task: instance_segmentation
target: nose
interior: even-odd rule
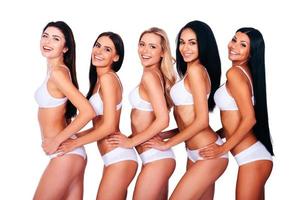
[[[182,50],[184,51],[189,50],[189,45],[187,44],[182,44]]]

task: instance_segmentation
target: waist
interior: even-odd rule
[[[189,139],[184,143],[186,143],[186,147],[190,149],[191,150],[198,149],[206,146],[213,143],[217,140],[218,137],[216,133],[209,127],[204,130],[198,133]]]

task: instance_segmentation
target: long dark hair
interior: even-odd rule
[[[255,101],[254,107],[255,111],[256,123],[253,128],[254,133],[257,139],[262,142],[269,152],[274,155],[270,134],[268,119],[267,102],[266,91],[265,68],[265,46],[263,37],[261,33],[256,29],[249,27],[243,27],[235,32],[241,32],[245,34],[249,37],[250,41],[250,55],[248,60],[248,64],[253,80],[253,86]]]
[[[213,32],[209,26],[205,23],[200,21],[195,20],[188,23],[182,28],[178,34],[177,38],[176,59],[176,65],[178,73],[181,78],[185,75],[187,68],[187,64],[184,60],[179,50],[180,40],[181,35],[183,31],[187,29],[191,29],[195,33],[197,41],[198,46],[199,58],[200,63],[205,67],[209,75],[211,82],[211,90],[210,95],[208,101],[208,107],[210,112],[215,108],[215,103],[213,97],[215,92],[220,85],[221,71],[221,63],[220,59],[217,44]]]
[[[112,68],[114,72],[117,72],[121,67],[123,62],[124,56],[124,46],[122,38],[117,34],[112,32],[104,32],[100,34],[95,41],[93,47],[96,45],[97,41],[100,37],[106,36],[110,38],[115,46],[116,52],[119,57],[118,61],[114,62],[113,61]],[[92,95],[97,81],[97,76],[96,65],[95,67],[92,63],[92,59],[91,58],[89,74],[89,78],[90,86],[87,95],[88,100]]]
[[[43,32],[49,27],[55,27],[59,29],[63,34],[65,39],[65,47],[69,48],[68,49],[67,52],[63,54],[64,63],[68,68],[70,72],[73,85],[78,89],[79,88],[77,80],[76,71],[76,52],[75,48],[76,48],[75,42],[72,30],[71,29],[65,22],[61,21],[56,21],[58,22],[50,22],[44,27]],[[65,119],[68,121],[73,117],[75,116],[77,112],[77,108],[68,100],[67,102],[65,115]]]

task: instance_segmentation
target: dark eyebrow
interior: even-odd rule
[[[55,35],[51,35],[54,37],[63,38],[61,36]]]
[[[190,39],[187,41],[197,41],[197,39]]]
[[[106,48],[108,48],[112,50],[112,47],[108,46],[103,46]],[[101,45],[101,44],[100,43],[100,45]]]

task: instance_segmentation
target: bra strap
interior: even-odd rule
[[[238,68],[245,74],[249,81],[251,86],[252,94],[253,96],[254,93],[252,81],[250,77],[244,69],[240,66],[235,66]]]

